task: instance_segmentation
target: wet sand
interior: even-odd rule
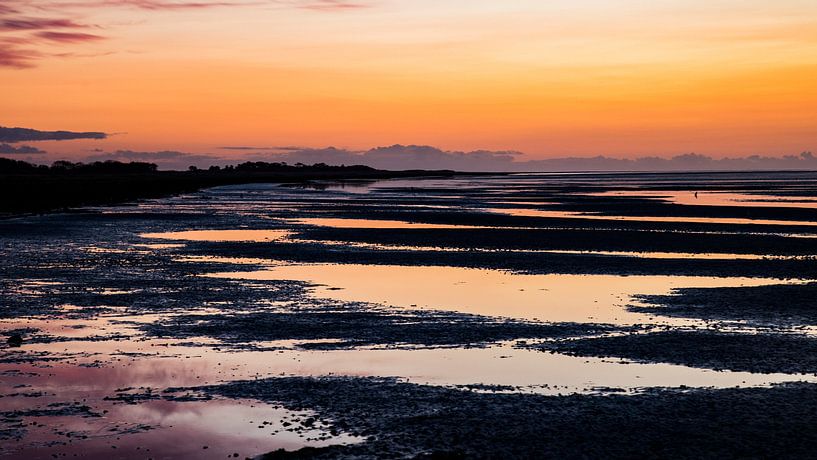
[[[340,458],[678,456],[710,457],[808,455],[817,447],[808,427],[814,423],[815,341],[813,292],[817,273],[814,189],[817,173],[756,174],[519,175],[299,184],[295,186],[260,184],[220,187],[136,204],[0,220],[0,440],[0,457],[180,458],[291,457]]]
[[[296,378],[237,383],[209,388],[205,391],[234,397],[249,395],[262,400],[281,401],[292,407],[317,407],[320,413],[333,417],[341,427],[367,437],[367,442],[355,445],[303,451],[300,455],[317,458],[382,457],[419,458],[602,458],[665,457],[702,458],[775,456],[783,452],[793,457],[811,457],[817,439],[811,426],[815,419],[817,389],[812,385],[794,385],[765,389],[684,391],[676,390],[659,390],[640,396],[582,396],[543,397],[524,395],[500,395],[402,383],[391,380],[335,378],[309,379]],[[277,458],[297,458],[298,452],[288,457],[281,455]]]

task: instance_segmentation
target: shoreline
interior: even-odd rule
[[[0,174],[0,196],[7,197],[0,201],[0,220],[28,215],[71,210],[78,207],[116,205],[138,200],[167,197],[184,193],[189,193],[212,187],[256,183],[300,183],[322,180],[342,181],[347,180],[375,180],[424,177],[450,177],[468,175],[484,175],[489,173],[464,173],[444,170],[438,171],[410,170],[405,171],[361,170],[353,167],[324,170],[307,166],[304,171],[282,172],[258,172],[162,171],[138,174],[96,173],[62,173]]]

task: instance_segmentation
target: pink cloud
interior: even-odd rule
[[[300,6],[305,9],[324,11],[357,9],[370,7],[369,5],[361,3],[351,2],[343,0],[318,0]]]
[[[20,69],[34,67],[34,61],[41,58],[41,54],[38,52],[30,50],[17,48],[13,43],[5,42],[0,42],[0,67],[7,67]]]
[[[63,7],[130,7],[148,10],[174,10],[197,9],[217,7],[242,6],[265,3],[264,2],[236,1],[183,1],[161,0],[90,0],[65,3],[58,3]]]
[[[64,43],[75,43],[99,40],[103,39],[104,37],[98,35],[83,33],[60,32],[48,31],[45,31],[36,33],[36,36],[50,41]]]
[[[72,17],[84,8],[133,8],[150,11],[178,11],[224,7],[241,7],[271,5],[287,8],[297,8],[318,11],[340,11],[368,7],[369,5],[348,0],[64,0],[51,0],[35,2],[24,0],[0,0],[0,46],[0,68],[32,68],[38,60],[60,57],[97,56],[111,53],[78,53],[70,49],[56,53],[50,49],[38,51],[37,46],[43,46],[43,41],[47,41],[51,46],[74,47],[106,38],[83,30],[100,29],[100,25],[79,23]],[[73,29],[69,33],[63,29]]]
[[[0,31],[19,31],[68,28],[84,28],[88,26],[80,24],[68,19],[60,18],[10,18],[4,19],[0,18]],[[0,10],[1,15],[3,10]]]

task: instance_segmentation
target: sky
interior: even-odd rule
[[[504,0],[1,0],[0,13],[0,126],[107,133],[107,138],[39,143],[25,146],[48,153],[16,152],[20,145],[0,149],[18,158],[88,158],[127,152],[178,152],[223,158],[276,157],[297,148],[308,151],[333,146],[344,151],[365,152],[381,146],[431,146],[446,152],[515,152],[513,162],[602,155],[625,160],[649,156],[669,158],[694,152],[715,158],[795,155],[815,149],[817,130],[817,2],[809,0]]]

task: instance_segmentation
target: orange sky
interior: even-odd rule
[[[215,0],[190,3],[180,0],[9,0],[0,10],[0,69],[0,126],[120,133],[104,141],[45,143],[46,150],[79,156],[93,148],[209,152],[223,145],[261,145],[336,146],[358,149],[397,143],[426,144],[453,150],[490,149],[523,151],[531,158],[601,154],[620,157],[651,155],[667,156],[692,151],[716,156],[790,154],[817,148],[817,3],[812,0],[655,0],[515,1],[375,0],[345,1],[295,0],[240,2],[212,5]]]

